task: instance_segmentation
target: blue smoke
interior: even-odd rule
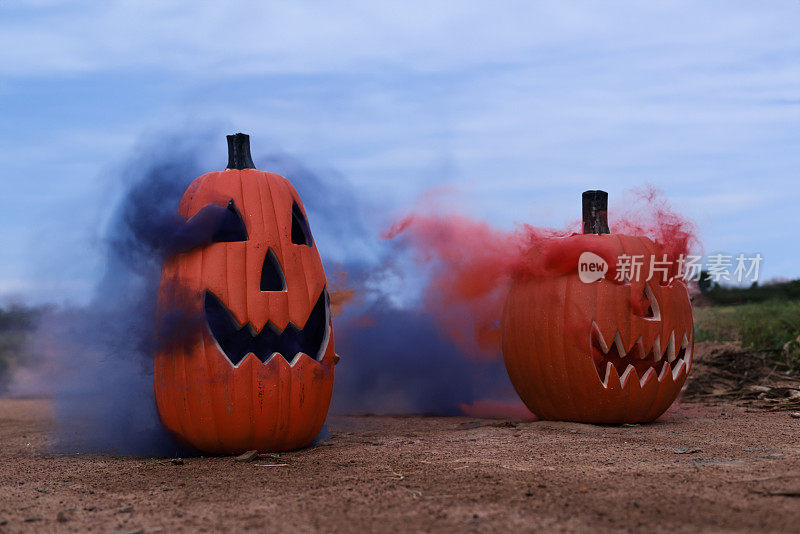
[[[209,220],[182,221],[177,214],[178,201],[192,179],[220,164],[205,165],[200,156],[209,152],[210,136],[187,139],[183,136],[143,148],[128,164],[122,174],[125,191],[107,229],[103,242],[107,267],[88,306],[50,311],[42,320],[32,350],[49,355],[54,367],[48,370],[49,390],[54,392],[57,418],[56,443],[57,451],[168,456],[187,453],[162,429],[153,396],[152,361],[156,341],[169,343],[196,336],[199,322],[190,317],[178,318],[166,333],[155,334],[156,300],[163,258],[171,252],[205,244],[214,228],[214,213]],[[329,277],[337,272],[347,272],[348,283],[357,289],[358,299],[334,320],[336,348],[342,359],[337,366],[332,411],[342,413],[418,413],[448,415],[460,413],[459,405],[484,397],[515,398],[501,361],[476,364],[462,356],[454,344],[438,333],[433,318],[423,310],[420,299],[426,276],[399,248],[380,239],[379,232],[389,222],[381,219],[386,210],[360,197],[344,177],[334,172],[315,172],[296,159],[277,152],[257,161],[257,167],[287,176],[301,195]]]

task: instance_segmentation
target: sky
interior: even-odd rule
[[[695,221],[705,253],[762,254],[761,279],[800,276],[798,206],[800,202],[800,2],[693,2],[463,1],[346,2],[0,1],[0,244],[0,299],[33,302],[85,302],[104,267],[100,238],[122,189],[124,170],[146,145],[176,136],[208,140],[201,162],[209,172],[226,166],[224,134],[241,131],[251,135],[254,156],[283,153],[318,173],[337,177],[348,191],[373,208],[376,235],[431,187],[444,185],[458,192],[460,206],[472,216],[508,229],[518,222],[561,227],[579,217],[581,190],[609,190],[613,210],[631,189],[650,184],[660,189],[678,211]],[[326,263],[343,252],[320,243]]]

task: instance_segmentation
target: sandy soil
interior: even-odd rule
[[[787,412],[767,413],[729,405],[680,404],[659,422],[645,426],[596,426],[579,424],[422,417],[332,417],[328,424],[333,436],[316,448],[240,463],[228,458],[190,458],[176,464],[164,459],[48,455],[47,434],[51,416],[47,400],[1,399],[0,408],[0,531],[126,531],[151,532],[274,529],[287,532],[311,530],[357,532],[392,530],[431,531],[494,531],[498,529],[697,531],[797,531],[800,520],[800,422]]]

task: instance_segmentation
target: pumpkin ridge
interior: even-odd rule
[[[544,347],[535,347],[521,346],[517,342],[514,351],[521,356],[515,363],[515,374],[519,373],[526,375],[530,373],[536,376],[541,374],[540,364],[542,364],[541,357],[541,353]],[[535,301],[530,308],[526,308],[520,318],[516,322],[521,322],[524,324],[532,324],[532,328],[537,328],[537,319],[540,314]],[[545,391],[543,398],[547,399],[552,398],[548,390],[548,384],[542,384]]]
[[[569,398],[570,410],[577,414],[580,410],[576,403],[575,397],[576,393],[575,386],[572,381],[568,378],[571,374],[567,369],[575,364],[567,359],[561,359],[563,374],[566,378],[566,385],[570,393]],[[557,338],[561,344],[560,350],[563,351],[571,345],[569,339],[572,333],[568,332],[566,328],[560,327],[571,323],[566,319],[570,311],[569,306],[564,306],[562,319],[559,323],[559,328],[561,328],[561,335]],[[565,277],[563,285],[564,289],[562,297],[566,301],[568,295],[571,294],[571,285],[575,282],[569,277]]]
[[[265,196],[271,195],[269,187],[269,180],[265,173],[256,183],[258,191],[259,207],[259,211],[262,221],[269,225],[268,216],[272,214],[271,227],[276,229],[277,234],[280,235],[280,228],[278,224],[274,206],[269,211],[265,206]],[[288,292],[289,282],[286,271],[282,240],[278,239],[277,243],[271,244],[271,248],[276,257],[278,262],[283,266],[286,287]],[[277,317],[288,316],[288,311],[284,314],[278,308],[280,303],[271,299],[267,303],[267,317]],[[266,185],[267,192],[263,191]],[[265,236],[260,239],[265,239]]]
[[[213,443],[216,444],[220,441],[219,431],[217,427],[217,418],[213,407],[207,412],[211,421],[211,425],[213,430]],[[203,356],[205,370],[209,368],[208,353],[206,349],[205,336],[202,332],[199,337],[200,347],[199,354]],[[199,252],[199,277],[202,281],[205,261],[206,250],[202,248]],[[202,329],[208,328],[206,321],[204,319]]]
[[[299,260],[301,263],[298,270],[301,274],[299,278],[302,282],[303,288],[302,294],[305,295],[310,305],[313,298],[312,291],[314,290],[310,286],[308,279],[305,262],[301,260],[306,249],[302,247],[315,250],[315,243],[308,245],[299,245],[291,243],[291,237],[290,238],[290,244],[287,246],[291,247],[295,258],[295,264]],[[285,183],[284,186],[288,191],[289,195],[302,211],[305,217],[305,211],[296,194],[290,184]],[[291,235],[291,222],[289,228],[289,234]],[[291,206],[288,211],[291,217]]]
[[[627,327],[625,334],[626,338],[632,337],[630,330],[630,321],[631,313],[628,309],[632,304],[632,298],[635,286],[635,280],[631,280],[630,284],[626,284],[624,298],[618,301],[617,310],[618,314],[616,323],[618,326],[618,336],[620,324]],[[623,395],[619,402],[619,407],[622,415],[618,416],[621,420],[629,420],[630,416],[630,404],[631,390],[634,386],[625,382],[621,379],[622,391]],[[625,236],[618,236],[617,238],[623,254],[633,256],[637,252],[635,248],[632,251]],[[629,379],[632,377],[624,374],[630,372],[627,366],[623,371],[623,375]],[[634,368],[631,372],[634,373],[638,387],[638,374]],[[625,344],[623,342],[623,348],[626,349]]]
[[[184,348],[182,346],[176,355],[180,357],[180,366],[178,366],[178,357],[174,358],[176,370],[174,377],[179,385],[177,389],[177,398],[173,400],[173,404],[176,400],[180,404],[179,413],[190,413],[190,409],[188,401],[188,397],[189,393],[187,385],[186,374],[186,356]],[[183,429],[184,435],[191,435],[194,433],[192,428],[185,423],[182,417],[178,416],[176,419],[180,427]],[[178,270],[179,276],[181,271],[186,269],[185,264],[178,264]]]

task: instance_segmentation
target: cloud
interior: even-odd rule
[[[0,160],[6,194],[0,202],[2,240],[20,252],[0,267],[0,278],[25,280],[38,276],[29,266],[53,262],[70,267],[64,278],[92,279],[98,259],[89,248],[108,198],[116,194],[108,173],[146,132],[182,124],[211,124],[216,140],[236,129],[252,134],[254,155],[282,152],[320,169],[334,169],[352,182],[353,193],[372,202],[378,226],[434,181],[458,186],[469,212],[506,228],[517,220],[558,227],[577,216],[576,197],[583,188],[606,188],[613,198],[647,181],[664,190],[668,197],[686,199],[686,214],[699,220],[701,233],[711,248],[727,247],[734,236],[787,225],[783,203],[800,202],[796,173],[800,160],[794,101],[800,75],[795,23],[800,3],[776,2],[768,9],[746,2],[603,2],[410,2],[401,4],[290,2],[41,2],[0,4],[0,92],[5,120],[15,131],[0,132]],[[757,197],[757,222],[730,214],[741,205],[724,199]],[[761,250],[769,256],[792,256],[772,232],[763,230]],[[215,142],[203,171],[224,167],[224,143]],[[26,253],[29,242],[45,242],[46,257]],[[791,271],[771,275],[799,275],[798,262],[783,262]],[[781,192],[762,199],[759,190]]]
[[[106,2],[51,3],[31,2],[1,7],[7,14],[0,23],[0,71],[12,76],[29,73],[80,72],[103,69],[151,68],[185,72],[204,77],[274,72],[287,73],[332,72],[373,70],[377,64],[423,72],[468,68],[483,64],[559,61],[575,62],[587,54],[586,43],[592,43],[592,54],[618,55],[638,50],[657,56],[665,48],[690,50],[702,45],[712,54],[723,46],[735,52],[751,48],[755,41],[751,37],[771,28],[770,38],[794,45],[792,18],[782,14],[799,8],[788,1],[783,9],[766,10],[745,2],[704,3],[677,2],[665,5],[618,2],[611,3],[513,2],[425,2],[417,0],[396,4],[376,2],[194,2],[169,1],[149,3],[119,0]],[[675,61],[687,58],[681,53]]]

